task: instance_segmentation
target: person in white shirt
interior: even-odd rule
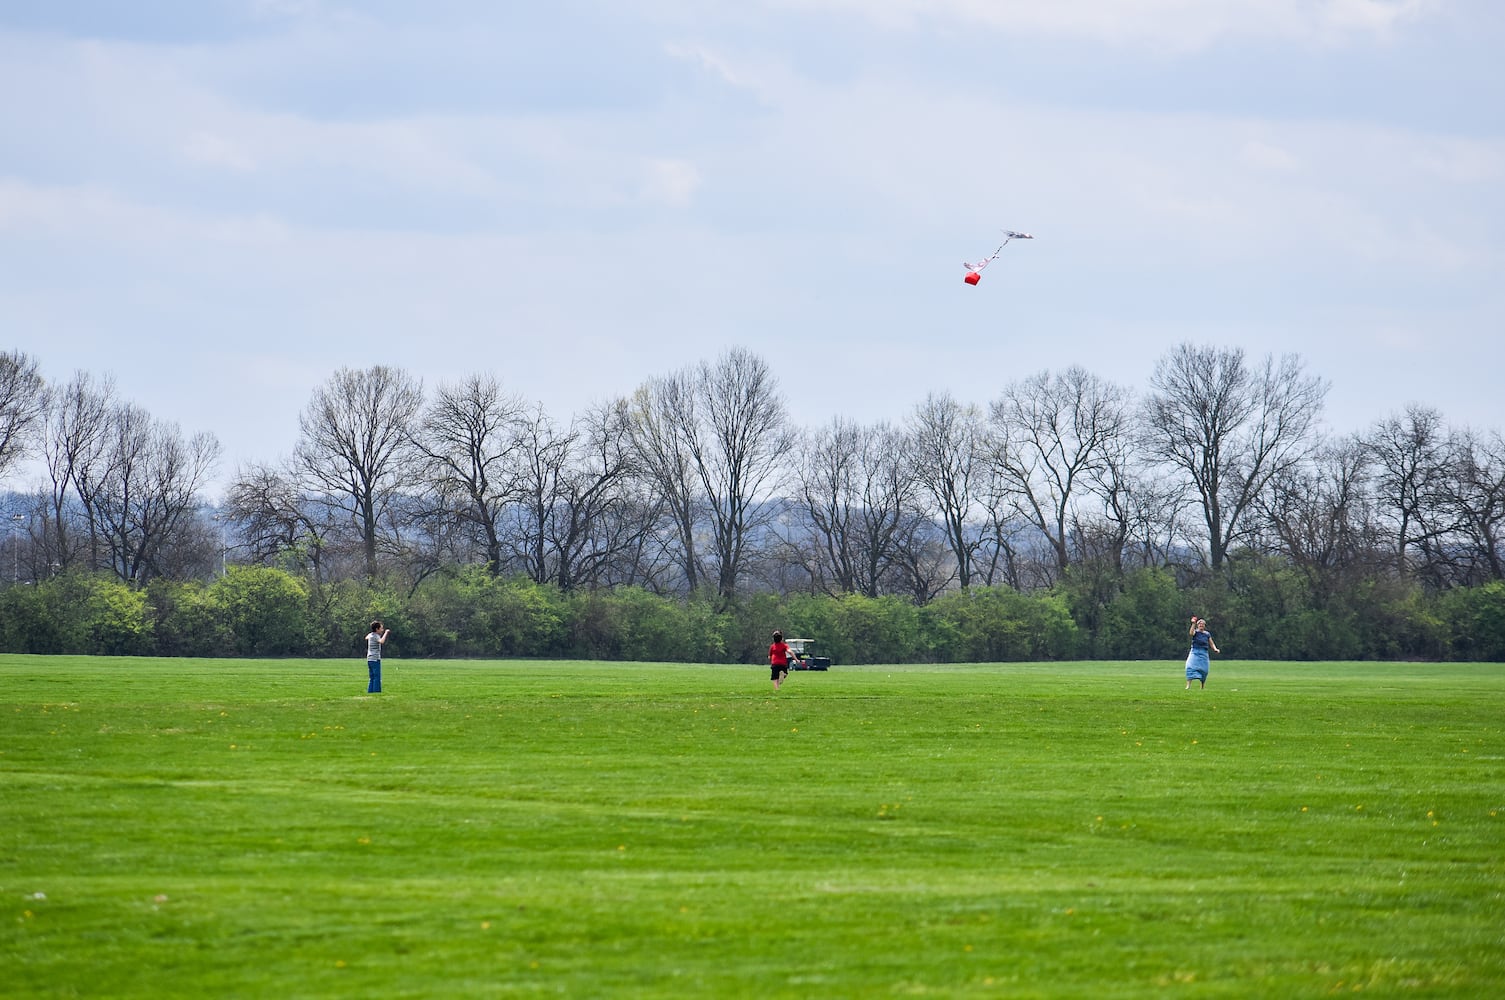
[[[390,633],[390,629],[384,628],[382,622],[378,620],[372,622],[366,638],[368,652],[367,659],[369,681],[367,693],[381,693],[381,670],[382,648]]]

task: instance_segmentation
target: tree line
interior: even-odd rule
[[[205,497],[221,452],[212,433],[185,433],[121,398],[111,380],[82,372],[53,384],[24,352],[0,353],[0,476],[33,456],[41,480],[11,491],[12,585],[25,581],[39,594],[60,577],[118,584],[147,600],[178,585],[228,586],[229,568],[276,570],[304,586],[310,609],[351,587],[412,607],[476,578],[528,586],[584,607],[623,595],[739,622],[750,607],[845,607],[857,599],[924,612],[988,599],[1059,603],[1076,633],[1052,655],[1117,655],[1125,608],[1147,579],[1167,581],[1179,607],[1144,609],[1169,616],[1145,624],[1172,634],[1189,607],[1227,609],[1223,633],[1269,634],[1261,646],[1310,657],[1331,646],[1364,656],[1479,656],[1431,623],[1467,591],[1488,612],[1505,576],[1499,537],[1505,517],[1505,444],[1498,429],[1451,428],[1437,410],[1411,403],[1348,436],[1325,432],[1321,416],[1328,385],[1295,356],[1251,358],[1242,350],[1180,343],[1158,360],[1142,392],[1074,366],[1011,381],[985,406],[931,393],[895,423],[834,419],[822,428],[795,428],[768,363],[741,348],[667,374],[561,422],[483,372],[427,390],[411,373],[385,366],[338,370],[311,393],[289,458],[239,467],[221,497]],[[1240,587],[1263,575],[1283,607],[1264,610]],[[448,644],[454,655],[485,655],[468,641]],[[303,624],[306,649],[324,649],[314,627]],[[918,658],[953,655],[938,641]]]
[[[1032,661],[1083,659],[1167,659],[1177,669],[1187,644],[1180,613],[1194,606],[1212,620],[1225,655],[1253,659],[1406,659],[1496,661],[1505,659],[1505,582],[1432,594],[1363,590],[1322,611],[1303,603],[1300,575],[1270,560],[1237,563],[1225,579],[1186,589],[1166,569],[1133,569],[1108,599],[1073,583],[1027,594],[1002,585],[949,590],[923,606],[900,596],[752,593],[725,607],[706,594],[684,598],[660,596],[636,586],[568,591],[519,576],[495,577],[479,564],[434,577],[411,593],[382,580],[348,579],[322,584],[274,567],[233,566],[212,581],[155,579],[138,588],[104,574],[68,574],[0,591],[0,650],[12,652],[215,657],[364,656],[365,623],[378,616],[393,630],[386,655],[399,658],[518,657],[763,664],[772,622],[816,643],[809,651],[839,664]]]

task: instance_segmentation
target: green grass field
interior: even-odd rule
[[[837,668],[796,676],[774,696],[764,667],[532,662],[387,661],[385,694],[366,697],[364,662],[156,660],[0,656],[0,991],[5,996],[281,997],[714,996],[744,997],[1505,995],[1505,673],[1498,665],[1294,664],[1217,660],[1207,690],[1184,692],[1178,662]]]

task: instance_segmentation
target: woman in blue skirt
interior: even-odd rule
[[[1204,687],[1209,671],[1209,652],[1220,653],[1209,631],[1205,620],[1192,616],[1189,631],[1191,642],[1191,649],[1186,661],[1186,689],[1190,689],[1191,681],[1196,680],[1200,687]]]

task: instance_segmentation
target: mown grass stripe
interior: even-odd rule
[[[1505,986],[1505,673],[1481,665],[1216,663],[1208,690],[1184,692],[1177,663],[876,666],[797,676],[775,697],[762,667],[534,662],[394,662],[382,697],[365,697],[363,662],[124,660],[9,656],[0,658],[0,988],[4,996],[453,996],[1310,995],[1358,990],[1394,995],[1492,995]]]

